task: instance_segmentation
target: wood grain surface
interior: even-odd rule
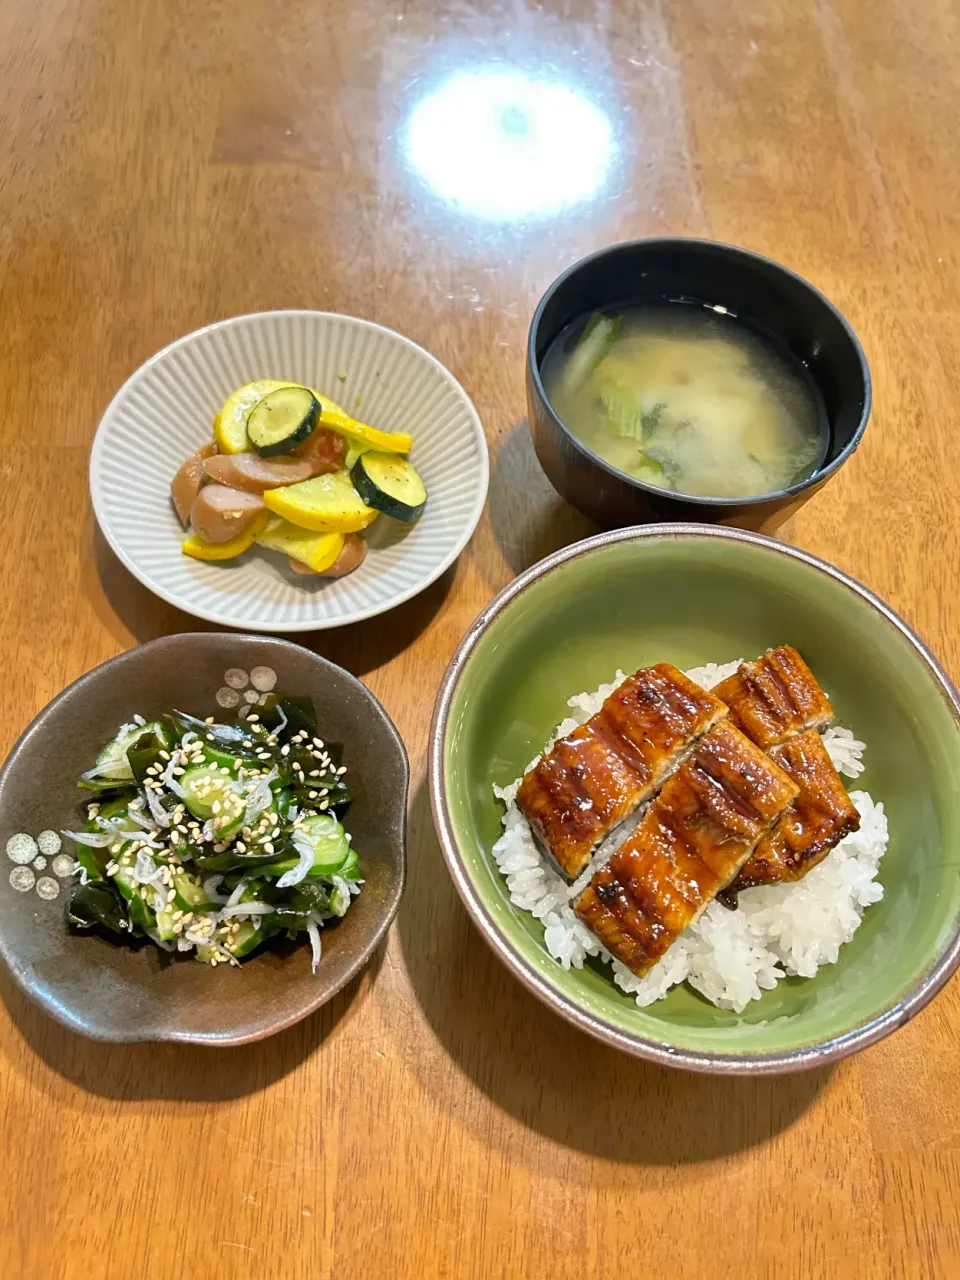
[[[857,457],[781,533],[864,580],[905,615],[960,677],[958,438],[960,188],[958,10],[947,0],[764,0],[748,5],[650,0],[477,1],[271,0],[5,0],[0,7],[0,429],[3,433],[0,751],[66,682],[134,643],[198,625],[142,590],[103,546],[88,504],[85,458],[100,415],[119,384],[153,351],[196,326],[237,313],[281,306],[343,310],[393,326],[433,351],[466,385],[486,426],[493,462],[490,503],[471,546],[443,581],[386,619],[307,640],[362,677],[389,708],[409,746],[414,774],[409,886],[389,940],[366,975],[318,1016],[267,1042],[232,1051],[88,1044],[46,1019],[0,978],[0,1129],[6,1169],[0,1205],[0,1266],[10,1280],[73,1277],[570,1277],[951,1277],[960,1274],[960,983],[894,1037],[833,1070],[781,1079],[713,1080],[657,1069],[600,1047],[543,1010],[501,967],[471,927],[443,867],[423,790],[424,752],[433,693],[459,636],[493,593],[543,554],[590,531],[539,474],[524,424],[523,359],[527,322],[540,291],[573,259],[618,237],[683,232],[734,241],[785,261],[832,295],[862,336],[875,377],[875,415]],[[412,170],[407,124],[418,103],[460,73],[505,70],[575,90],[610,120],[611,164],[596,192],[573,207],[536,216],[520,183],[505,187],[499,220],[448,203]],[[446,174],[454,184],[485,156],[458,141],[469,122],[446,110]]]

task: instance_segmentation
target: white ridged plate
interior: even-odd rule
[[[305,631],[342,625],[380,614],[421,592],[451,565],[468,541],[482,512],[488,483],[488,456],[481,424],[472,402],[454,377],[428,352],[391,330],[361,319],[314,311],[280,311],[239,316],[190,333],[156,354],[135,372],[112,400],[99,426],[91,454],[90,485],[95,514],[108,543],[127,568],[150,590],[182,610],[224,625],[267,632]],[[358,570],[343,579],[324,581],[294,574],[283,557],[256,547],[234,561],[209,565],[181,554],[182,529],[170,501],[169,483],[183,460],[211,437],[213,418],[234,388],[263,377],[312,384],[359,419],[386,431],[408,430],[415,438],[411,458],[425,481],[429,496],[423,516],[412,528],[381,516],[368,531],[369,554]]]

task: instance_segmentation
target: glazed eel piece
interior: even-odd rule
[[[799,880],[843,838],[859,828],[859,817],[817,731],[833,722],[833,712],[829,700],[800,654],[789,645],[767,651],[757,662],[743,664],[739,670],[712,691],[731,707],[731,717],[799,786],[799,795],[769,835],[760,844],[721,899],[725,906],[735,906],[737,892],[746,888]]]
[[[650,805],[637,828],[605,866],[597,870],[573,906],[577,916],[618,960],[641,977],[660,959],[679,935],[697,919],[712,899],[733,880],[760,841],[797,796],[800,789],[767,754],[728,721],[721,721],[701,738],[692,756],[676,770]]]
[[[739,873],[727,894],[735,893],[745,888],[799,880],[818,864],[841,839],[859,829],[860,818],[817,730],[810,730],[769,751],[770,758],[799,785],[799,794]]]
[[[667,663],[644,668],[627,678],[606,700],[601,709],[586,722],[559,740],[525,776],[517,792],[517,803],[529,823],[540,848],[566,879],[572,881],[585,869],[600,843],[656,791],[694,748],[701,736],[728,714],[725,704]]]
[[[833,720],[833,710],[824,692],[799,653],[790,645],[769,650],[754,662],[743,663],[735,673],[713,688],[712,693],[729,707],[731,720],[756,744],[766,751],[808,730],[826,728]]]

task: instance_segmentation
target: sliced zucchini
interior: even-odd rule
[[[228,397],[214,423],[214,439],[220,453],[233,454],[251,451],[253,447],[247,433],[247,421],[253,407],[270,393],[287,385],[281,381],[270,379],[261,379],[239,388]]]
[[[284,386],[266,395],[252,408],[247,420],[247,436],[260,456],[267,457],[289,453],[310,436],[320,420],[321,407],[312,390],[301,386]]]
[[[358,457],[350,474],[354,486],[361,499],[369,506],[405,523],[413,523],[421,515],[427,499],[427,492],[420,475],[408,460],[395,454],[371,452]]]
[[[257,539],[258,545],[283,553],[309,566],[314,572],[321,573],[335,563],[344,545],[344,534],[337,532],[320,533],[307,531],[280,516],[273,516],[267,526]]]
[[[267,491],[263,496],[268,509],[302,528],[320,532],[357,532],[367,527],[378,515],[377,510],[366,505],[361,499],[346,472],[333,472],[292,485]]]
[[[210,562],[227,560],[241,555],[251,547],[268,522],[269,514],[265,511],[259,513],[243,531],[224,543],[212,543],[196,534],[190,534],[182,541],[182,552],[192,558]]]
[[[263,379],[244,385],[229,396],[221,412],[214,421],[214,439],[220,453],[231,454],[250,451],[253,446],[247,431],[247,423],[252,410],[263,398],[278,390],[300,385],[273,379]],[[337,403],[314,388],[308,388],[318,402],[320,411],[318,421],[345,436],[351,449],[404,453],[409,453],[413,444],[412,437],[406,432],[385,432],[356,421]]]

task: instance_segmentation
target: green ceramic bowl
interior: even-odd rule
[[[960,964],[960,697],[921,640],[891,610],[858,583],[810,555],[760,535],[698,525],[658,525],[603,534],[556,553],[517,578],[477,619],[454,656],[438,697],[431,737],[430,779],[435,821],[451,874],[474,921],[499,956],[538,997],[577,1026],[635,1055],[696,1070],[731,1073],[773,1073],[821,1065],[865,1047],[904,1023],[934,995]],[[866,772],[857,782],[885,805],[892,838],[879,875],[885,891],[839,959],[809,980],[786,978],[741,1015],[717,1009],[684,985],[645,1010],[617,988],[599,961],[566,973],[548,956],[537,921],[513,907],[489,851],[500,832],[500,810],[491,786],[516,779],[566,713],[566,697],[609,680],[614,672],[666,660],[682,668],[752,656],[787,641],[800,649],[833,699],[838,719],[867,742]]]

